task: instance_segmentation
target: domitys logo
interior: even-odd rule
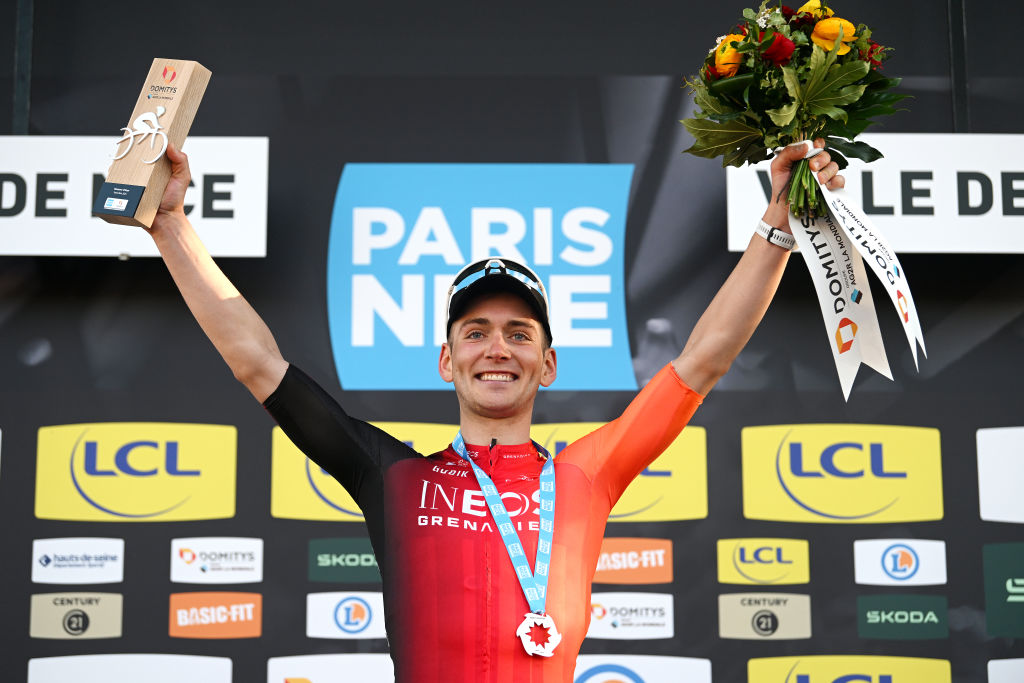
[[[179,556],[186,564],[190,564],[195,561],[196,557],[196,553],[190,549],[186,548],[181,548],[179,551]]]
[[[858,328],[856,324],[848,318],[844,317],[841,320],[835,334],[836,343],[839,355],[849,351],[854,341]]]
[[[163,80],[165,84],[170,85],[176,78],[178,74],[175,65],[168,63],[170,64],[165,65],[161,75]]]

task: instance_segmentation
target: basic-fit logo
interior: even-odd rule
[[[915,595],[867,595],[857,597],[858,629],[858,636],[865,639],[941,639],[949,636],[947,599],[943,596]]]
[[[990,636],[1019,638],[1024,636],[1024,543],[985,544],[983,549],[984,581],[987,631]]]
[[[734,538],[717,540],[718,581],[721,583],[763,585],[801,584],[809,582],[809,548],[807,540],[774,538]]]
[[[745,518],[797,522],[847,523],[882,523],[921,521],[942,519],[943,507],[939,431],[929,428],[877,425],[841,424],[799,424],[743,428],[742,433],[744,514]]]
[[[378,565],[369,539],[364,537],[357,538],[332,538],[310,539],[309,544],[308,579],[312,582],[327,582],[346,583],[381,582],[381,577]]]
[[[446,389],[436,370],[439,347],[445,339],[446,294],[454,276],[465,264],[492,256],[514,258],[530,265],[543,280],[551,302],[551,327],[560,362],[556,388],[564,390],[636,390],[625,317],[623,253],[627,203],[633,165],[600,164],[346,164],[335,197],[328,251],[327,298],[331,343],[341,383],[345,389],[368,390]]]
[[[668,539],[648,538],[604,538],[602,544],[596,571],[593,578],[593,583],[623,584],[648,584],[671,583],[673,579],[672,541]]]
[[[38,433],[35,516],[44,519],[119,522],[142,521],[178,521],[234,517],[235,506],[236,429],[230,426],[195,424],[156,423],[97,423],[41,427]]]
[[[849,351],[853,344],[857,333],[858,327],[851,319],[843,317],[840,321],[835,334],[836,345],[839,354]]]
[[[381,592],[331,592],[307,594],[307,605],[306,636],[312,638],[352,639],[385,638],[385,629],[383,615],[383,598]]]
[[[814,656],[757,658],[748,660],[748,683],[919,683],[951,683],[951,667],[948,660],[903,657],[814,655]]]
[[[123,599],[121,594],[103,593],[49,593],[31,595],[30,637],[45,639],[87,639],[120,638],[122,634]]]
[[[170,594],[169,637],[215,639],[254,638],[260,637],[262,624],[262,595],[255,593],[229,592],[193,592]]]

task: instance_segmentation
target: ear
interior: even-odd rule
[[[545,349],[544,368],[541,377],[540,384],[545,387],[549,386],[555,381],[557,374],[557,359],[555,350],[552,348]]]
[[[445,382],[449,383],[453,382],[452,361],[449,344],[446,342],[442,344],[438,365],[439,374]]]

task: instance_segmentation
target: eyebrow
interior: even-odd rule
[[[505,327],[523,328],[533,330],[532,319],[528,318],[516,318],[508,321]],[[463,321],[460,325],[461,328],[471,325],[491,325],[492,321],[485,317],[478,317]]]

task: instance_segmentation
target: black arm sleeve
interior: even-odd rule
[[[372,537],[381,533],[382,516],[383,476],[388,467],[400,458],[420,456],[412,448],[372,425],[347,415],[338,403],[312,379],[296,366],[290,365],[278,388],[266,399],[263,405],[296,446],[308,457],[342,484],[363,511]]]

